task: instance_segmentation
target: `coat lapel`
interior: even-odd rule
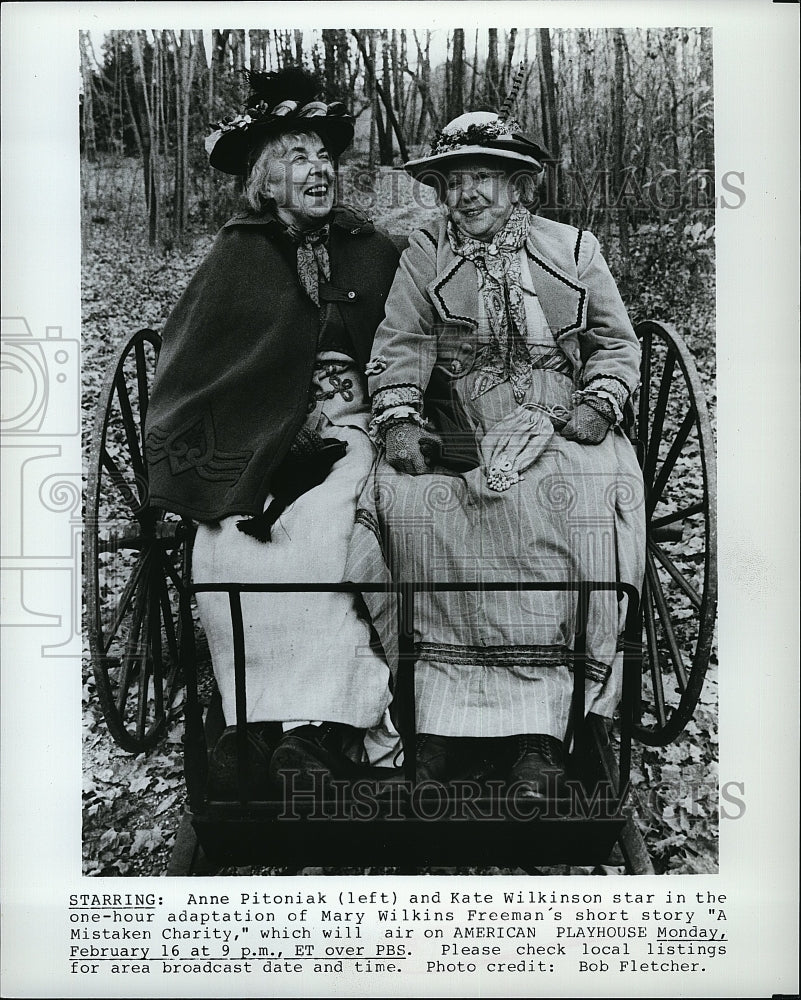
[[[543,252],[535,243],[530,234],[526,242],[525,248],[535,289],[550,328],[557,341],[585,330],[587,321],[587,287],[576,278],[565,273],[552,262],[552,257]]]
[[[587,287],[582,283],[556,266],[546,248],[539,246],[535,232],[531,232],[525,244],[533,284],[549,326],[558,341],[572,340],[587,327]],[[439,259],[442,265],[435,280],[426,287],[443,322],[464,324],[476,329],[478,312],[478,283],[476,269],[472,262],[454,254],[447,245],[440,247]]]
[[[447,251],[447,262],[435,279],[427,287],[430,297],[442,319],[447,324],[459,323],[467,325],[474,329],[478,327],[478,279],[475,266],[471,261],[453,254],[448,246]]]

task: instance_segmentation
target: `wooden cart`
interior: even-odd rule
[[[192,597],[200,588],[191,584],[192,524],[149,504],[143,428],[161,339],[152,329],[139,330],[122,345],[108,370],[92,434],[86,512],[85,563],[88,634],[97,692],[112,738],[132,754],[148,750],[163,738],[173,718],[183,713],[188,806],[175,845],[170,873],[182,874],[232,865],[392,866],[408,872],[427,866],[512,865],[527,869],[556,864],[599,865],[619,849],[631,874],[653,871],[645,846],[626,809],[632,740],[663,747],[676,739],[694,714],[712,653],[717,596],[714,442],[701,380],[687,345],[670,325],[648,321],[635,327],[642,344],[641,384],[626,429],[637,451],[645,482],[647,529],[646,574],[641,596],[613,580],[570,584],[481,584],[481,589],[576,589],[585,615],[591,592],[611,588],[629,597],[624,652],[624,689],[618,723],[610,733],[604,719],[584,712],[583,620],[580,613],[575,637],[570,792],[531,816],[506,799],[490,771],[478,788],[451,789],[436,805],[415,795],[413,755],[407,755],[403,780],[385,782],[366,772],[373,796],[358,808],[346,789],[339,789],[335,816],[323,796],[271,802],[246,799],[245,673],[240,596],[243,591],[370,589],[356,581],[349,584],[213,585],[229,594],[236,658],[241,800],[210,802],[206,793],[208,750],[225,725],[211,677],[199,671],[196,644],[201,637]],[[420,580],[396,584],[401,658],[396,694],[404,746],[415,746],[413,617],[415,595],[426,588],[455,586]]]

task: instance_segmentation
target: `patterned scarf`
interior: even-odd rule
[[[303,232],[287,226],[287,233],[297,246],[297,269],[300,282],[304,290],[315,304],[319,307],[319,282],[321,274],[325,281],[330,280],[331,273],[329,256],[326,244],[329,236],[329,226],[325,225],[321,229],[309,232]]]
[[[449,219],[447,230],[449,242],[454,253],[472,261],[478,270],[482,297],[489,325],[491,341],[480,353],[477,359],[478,374],[471,394],[475,398],[505,381],[510,381],[516,402],[521,403],[531,382],[530,356],[527,347],[527,322],[521,282],[519,251],[524,244],[528,234],[530,215],[523,205],[517,203],[507,221],[490,242],[482,242],[462,234]]]

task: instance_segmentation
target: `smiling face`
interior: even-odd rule
[[[497,161],[467,158],[447,172],[446,181],[445,204],[454,223],[464,234],[482,242],[489,242],[506,222],[519,198],[518,192],[505,171],[497,167]]]
[[[266,146],[253,169],[254,174],[263,176],[260,191],[274,202],[277,216],[288,225],[300,230],[309,230],[319,227],[331,212],[335,198],[335,176],[331,157],[319,136],[310,132],[282,137],[279,146],[272,142]]]

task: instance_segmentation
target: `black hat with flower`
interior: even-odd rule
[[[297,66],[273,72],[245,71],[252,91],[246,101],[243,113],[231,116],[212,126],[214,130],[205,140],[211,166],[229,174],[244,175],[248,172],[252,154],[265,140],[291,131],[312,132],[321,138],[332,157],[337,158],[352,141],[354,133],[354,120],[341,102],[326,103],[322,98],[322,90],[319,79]]]

